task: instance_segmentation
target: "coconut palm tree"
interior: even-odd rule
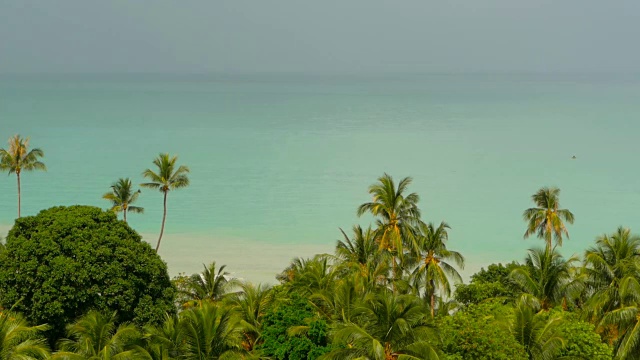
[[[133,324],[122,324],[116,327],[116,314],[103,314],[97,311],[91,311],[74,323],[67,326],[67,333],[69,338],[61,341],[60,346],[61,350],[53,355],[51,359],[78,360],[144,359],[150,359],[150,355],[142,346],[142,335]]]
[[[376,232],[370,228],[364,230],[358,225],[353,226],[353,237],[349,238],[345,232],[340,229],[345,240],[338,240],[335,251],[338,262],[337,267],[346,274],[358,274],[357,279],[360,286],[372,287],[387,284],[389,269],[387,258],[388,252],[381,252],[376,241]]]
[[[637,303],[619,308],[605,314],[599,326],[605,328],[610,326],[615,328],[618,335],[615,344],[615,349],[616,359],[625,360],[635,360],[640,359],[640,308]],[[638,286],[637,280],[635,286]]]
[[[154,189],[158,189],[163,195],[163,215],[161,229],[156,248],[156,253],[159,249],[164,230],[167,211],[167,196],[169,191],[186,187],[188,186],[190,182],[187,173],[189,173],[189,168],[183,165],[176,168],[177,156],[172,157],[166,153],[161,153],[153,162],[157,169],[157,173],[150,169],[146,169],[142,175],[151,181],[146,183],[141,184],[141,186]]]
[[[569,235],[564,222],[571,224],[574,222],[574,216],[568,209],[560,209],[559,199],[560,189],[553,187],[542,187],[531,197],[537,207],[524,210],[523,217],[528,223],[527,229],[524,235],[525,239],[534,234],[545,241],[548,249],[551,249],[552,238],[555,238],[557,246],[562,246],[563,235],[568,238]]]
[[[631,229],[620,227],[614,233],[609,235],[605,234],[597,238],[595,247],[591,247],[585,252],[584,269],[586,275],[587,293],[588,300],[586,304],[592,315],[592,320],[598,320],[606,313],[626,306],[633,305],[640,300],[640,289],[637,284],[640,274],[640,237],[631,233]]]
[[[358,217],[368,213],[376,217],[377,235],[380,249],[388,251],[393,257],[394,278],[399,278],[396,258],[401,256],[403,252],[403,245],[408,244],[412,241],[415,228],[420,222],[420,211],[417,205],[420,197],[415,193],[406,194],[407,189],[413,180],[409,177],[401,179],[396,188],[393,178],[385,173],[382,177],[378,178],[378,182],[369,187],[369,192],[373,197],[372,201],[360,205],[357,211]]]
[[[178,316],[167,314],[163,323],[159,326],[146,325],[144,328],[144,338],[147,342],[146,347],[147,351],[153,360],[183,359],[186,353],[186,351],[183,333]]]
[[[210,360],[228,358],[238,358],[244,352],[241,346],[242,342],[242,327],[240,323],[240,318],[234,308],[218,303],[212,303],[204,302],[199,306],[182,312],[180,325],[182,328],[187,359]]]
[[[437,228],[431,223],[421,226],[421,230],[420,234],[416,236],[415,247],[413,250],[413,263],[417,266],[413,272],[412,277],[416,288],[424,287],[425,291],[425,298],[429,300],[430,306],[431,316],[435,316],[436,295],[436,291],[439,290],[448,297],[451,293],[451,284],[449,278],[458,283],[462,282],[461,276],[451,262],[461,268],[464,268],[464,258],[459,252],[448,250],[446,246],[448,239],[448,233],[449,225],[442,221]]]
[[[20,135],[15,135],[8,140],[9,145],[8,149],[0,149],[0,170],[6,171],[10,174],[15,173],[17,177],[18,201],[18,218],[21,217],[21,175],[23,171],[42,170],[46,170],[45,164],[38,159],[44,156],[44,152],[40,148],[35,148],[29,151],[29,138],[21,138]]]
[[[248,283],[241,284],[241,291],[233,296],[231,302],[236,308],[241,319],[241,325],[243,329],[243,340],[242,345],[245,350],[251,351],[259,340],[261,335],[260,331],[263,317],[273,304],[274,297],[270,287],[261,284],[255,285]]]
[[[511,332],[519,343],[523,345],[531,360],[540,360],[555,359],[564,346],[565,342],[562,333],[559,329],[562,319],[560,316],[550,316],[545,312],[540,312],[540,304],[535,301],[531,301],[523,297],[518,302],[514,310],[514,315],[511,325]]]
[[[137,200],[141,191],[140,190],[132,191],[132,181],[128,178],[120,178],[119,180],[111,185],[111,192],[106,193],[103,195],[103,199],[108,200],[113,204],[110,210],[116,213],[123,212],[124,220],[127,223],[127,212],[143,213],[144,209],[141,207],[131,205]]]
[[[216,263],[212,262],[209,266],[204,265],[204,269],[202,273],[192,275],[189,280],[189,290],[186,295],[192,300],[192,305],[206,301],[216,302],[221,300],[225,297],[230,294],[233,288],[240,285],[238,280],[230,276],[230,273],[225,271],[226,265],[220,266],[216,272]]]
[[[573,265],[579,260],[575,256],[565,260],[562,255],[555,249],[550,251],[547,249],[534,248],[529,250],[523,267],[518,267],[511,272],[510,277],[520,288],[523,293],[528,294],[536,298],[544,311],[558,305],[565,305],[579,295],[583,287],[582,278],[572,278],[572,271]]]
[[[18,314],[4,311],[0,313],[0,360],[11,360],[15,359],[28,360],[49,359],[49,349],[45,340],[41,333],[48,328],[43,325],[30,327],[24,319]]]
[[[373,298],[363,303],[358,309],[353,322],[342,322],[337,324],[333,336],[337,348],[319,359],[366,359],[375,360],[408,359],[440,359],[438,352],[431,344],[438,336],[432,327],[427,325],[429,317],[428,312],[424,304],[412,295],[397,295],[387,290],[379,293]]]

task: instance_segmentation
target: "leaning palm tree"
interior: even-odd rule
[[[168,153],[161,153],[153,162],[157,169],[157,173],[150,169],[146,169],[142,175],[151,181],[146,183],[141,184],[141,186],[158,190],[163,193],[163,215],[161,229],[156,248],[156,253],[159,249],[164,230],[167,210],[167,196],[169,191],[186,187],[189,185],[189,179],[187,176],[190,170],[187,166],[182,165],[176,168],[177,156],[170,157]]]
[[[44,338],[41,333],[48,328],[43,325],[30,327],[20,315],[7,312],[2,312],[0,315],[0,360],[11,360],[15,359],[26,360],[37,360],[49,358],[49,349]]]
[[[127,212],[143,213],[144,209],[141,207],[131,205],[138,199],[141,190],[132,191],[132,181],[128,178],[120,178],[119,180],[111,185],[111,192],[106,193],[103,195],[103,199],[108,200],[113,204],[110,210],[116,213],[123,212],[124,220],[127,223]]]
[[[527,229],[524,235],[525,239],[534,234],[545,241],[548,249],[551,249],[552,243],[552,238],[555,238],[557,246],[562,246],[563,235],[568,238],[569,235],[564,222],[571,224],[574,222],[574,216],[568,209],[559,209],[559,199],[560,189],[553,187],[542,187],[531,197],[537,207],[524,210],[523,217],[528,223]]]
[[[368,359],[372,360],[395,359],[440,359],[438,352],[433,346],[433,341],[439,337],[433,327],[429,325],[429,316],[423,303],[411,295],[396,295],[387,290],[383,290],[370,300],[366,301],[358,308],[351,321],[338,323],[333,334],[333,340],[336,346],[334,350],[320,358],[324,360],[335,359]]]
[[[420,197],[415,193],[405,194],[412,180],[409,176],[401,179],[396,188],[393,178],[385,173],[377,182],[369,187],[369,192],[373,197],[372,201],[360,205],[357,211],[358,217],[368,212],[377,218],[377,236],[380,248],[385,250],[392,254],[392,260],[395,279],[399,277],[396,258],[401,256],[403,252],[403,245],[411,242],[416,227],[420,222],[420,211],[417,205]]]
[[[435,314],[436,296],[436,291],[439,290],[448,297],[451,293],[451,288],[450,279],[458,283],[462,282],[461,276],[451,262],[461,268],[464,268],[464,258],[459,252],[448,250],[446,246],[448,239],[448,233],[449,225],[442,221],[437,228],[431,223],[421,226],[421,233],[416,237],[415,246],[413,250],[413,263],[417,265],[412,275],[413,281],[417,288],[424,287],[425,293],[425,298],[429,300],[431,315],[433,318]]]
[[[40,148],[35,148],[29,151],[29,138],[21,138],[20,135],[15,135],[8,140],[9,145],[8,149],[0,149],[0,170],[6,171],[10,174],[15,173],[17,177],[18,201],[18,218],[21,217],[21,175],[22,171],[42,170],[46,170],[45,164],[38,159],[44,156],[44,152]]]
[[[103,314],[97,311],[91,311],[74,323],[67,326],[68,339],[61,340],[60,345],[61,350],[53,355],[51,359],[74,360],[99,360],[122,359],[150,359],[149,353],[142,347],[142,335],[135,326],[128,324],[116,325],[116,314]]]

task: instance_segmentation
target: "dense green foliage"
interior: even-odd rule
[[[327,322],[317,317],[310,303],[300,295],[294,294],[290,300],[279,304],[270,311],[265,314],[263,322],[262,343],[258,348],[264,356],[269,356],[279,360],[312,360],[329,351]]]
[[[54,337],[60,336],[65,326],[90,310],[118,311],[118,321],[134,321],[139,324],[160,322],[166,312],[173,312],[174,287],[170,283],[166,265],[140,237],[137,233],[123,222],[117,220],[113,212],[106,212],[94,207],[74,206],[52,208],[41,212],[37,215],[18,219],[6,238],[6,251],[0,255],[0,303],[6,308],[12,308],[24,314],[30,322],[37,324],[49,324]]]
[[[441,320],[439,328],[442,341],[442,350],[451,357],[456,356],[461,359],[496,360],[528,360],[524,347],[512,336],[508,326],[508,316],[510,316],[510,309],[494,302],[487,302],[480,305],[473,305]]]

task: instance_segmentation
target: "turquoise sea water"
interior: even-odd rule
[[[640,175],[637,144],[640,133],[640,77],[619,75],[446,75],[328,76],[276,75],[206,76],[0,76],[0,139],[18,133],[32,137],[32,144],[45,150],[48,173],[27,173],[23,178],[23,214],[29,215],[54,205],[85,204],[108,207],[101,196],[118,177],[132,177],[135,183],[144,181],[140,174],[160,151],[174,153],[192,169],[190,188],[170,193],[166,235],[160,252],[173,274],[199,271],[204,263],[216,260],[238,276],[254,281],[269,281],[295,257],[331,250],[340,235],[338,228],[349,229],[356,221],[367,226],[370,218],[358,219],[354,213],[358,204],[371,200],[366,190],[384,171],[396,177],[413,176],[412,190],[419,193],[425,221],[447,221],[452,227],[449,247],[460,251],[467,257],[467,276],[488,263],[523,258],[527,248],[541,243],[535,239],[523,240],[522,210],[531,206],[530,195],[543,185],[560,186],[562,205],[572,210],[577,218],[563,249],[566,255],[582,252],[598,235],[623,225],[640,230]],[[161,220],[162,200],[160,193],[144,189],[139,205],[146,207],[145,215],[130,214],[130,224],[154,244]],[[0,181],[0,233],[5,233],[16,215],[16,177],[1,176]]]

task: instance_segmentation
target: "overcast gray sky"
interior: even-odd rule
[[[115,72],[160,72],[183,73],[216,72],[301,72],[327,73],[376,72],[479,72],[487,71],[566,72],[640,72],[640,0],[314,0],[149,0],[60,0],[50,1],[0,0],[0,73]]]

